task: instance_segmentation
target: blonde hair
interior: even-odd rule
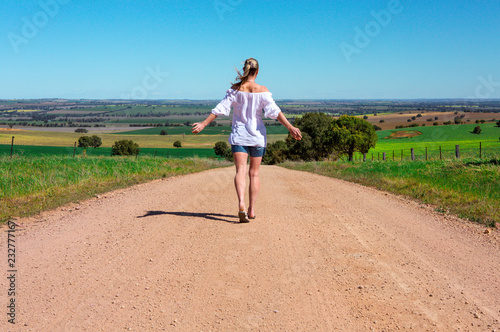
[[[237,90],[239,90],[243,84],[247,82],[248,81],[248,77],[251,76],[255,75],[255,74],[259,68],[259,64],[257,60],[253,58],[250,58],[245,61],[243,68],[243,73],[237,70],[238,76],[235,78],[240,82],[232,83],[232,86],[237,88]]]

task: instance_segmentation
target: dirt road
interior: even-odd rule
[[[162,331],[388,331],[405,330],[428,331],[500,331],[500,242],[497,230],[485,235],[484,228],[437,214],[430,209],[395,196],[346,182],[266,165],[261,172],[262,186],[257,208],[257,219],[247,224],[237,224],[235,195],[232,180],[234,168],[218,169],[192,175],[161,180],[106,194],[83,203],[45,213],[41,217],[19,220],[16,236],[16,325],[9,324],[7,314],[2,315],[0,330],[25,331]],[[7,311],[9,280],[4,277],[0,283],[3,312]],[[0,239],[4,276],[7,271],[6,226]]]

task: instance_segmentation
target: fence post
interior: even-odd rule
[[[442,160],[442,150],[440,145],[439,148],[440,160]]]
[[[74,149],[73,154],[73,158],[75,158],[76,150],[76,142],[74,142]]]
[[[459,145],[456,145],[456,149],[455,150],[456,154],[456,158],[459,159],[460,159],[460,150]]]
[[[411,148],[411,160],[414,161],[415,161],[415,159],[414,148]]]
[[[383,161],[386,161],[386,152],[383,152]]]
[[[479,158],[482,159],[482,142],[480,142],[479,145]]]
[[[14,136],[12,136],[11,149],[11,153],[10,157],[12,158],[13,154],[13,150],[14,140]]]

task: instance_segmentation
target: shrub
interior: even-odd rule
[[[217,141],[214,147],[214,151],[216,155],[227,159],[231,159],[232,158],[232,154],[231,150],[229,146],[226,142],[222,141],[218,142]]]
[[[331,141],[331,136],[330,125],[332,122],[332,118],[324,113],[316,112],[311,112],[296,120],[294,125],[300,129],[303,134],[302,140],[298,141],[293,139],[290,134],[286,140],[288,148],[288,155],[291,160],[300,160],[309,161],[314,160],[318,161],[326,158],[334,151]],[[359,120],[368,123],[364,119],[356,118]]]
[[[455,117],[454,120],[455,124],[461,124],[462,122],[462,118],[460,117]]]
[[[161,129],[160,135],[168,135],[167,131],[164,129],[162,131]]]
[[[272,165],[277,164],[284,162],[287,158],[287,146],[286,142],[282,141],[277,141],[275,142],[267,145],[266,153],[263,158],[263,163],[268,165]]]
[[[386,121],[383,119],[382,119],[378,122],[383,123]]]
[[[481,133],[482,130],[480,126],[476,126],[473,131],[474,134],[481,134]]]
[[[177,148],[181,148],[182,146],[181,142],[182,141],[178,140],[174,142],[173,145],[173,146]]]
[[[365,115],[364,114],[363,119],[367,120],[369,118],[367,117],[369,116]]]
[[[75,133],[88,133],[88,130],[84,128],[77,128],[75,131]]]
[[[438,126],[440,124],[438,122],[434,122],[433,124],[434,126]]]
[[[500,127],[500,120],[496,122],[496,126],[499,127]]]
[[[375,129],[375,131],[381,131],[382,129],[382,128],[376,125],[373,125]]]
[[[138,155],[139,153],[139,145],[131,140],[119,140],[121,141],[116,141],[112,147],[112,155]]]
[[[421,117],[423,116],[419,113],[418,115],[417,113],[417,117]]]

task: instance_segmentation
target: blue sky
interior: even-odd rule
[[[133,1],[129,0],[72,0],[12,1],[2,0],[2,10],[0,14],[0,98],[58,98],[220,99],[236,75],[235,70],[248,57],[258,58],[261,68],[258,83],[268,86],[276,99],[403,99],[426,98],[500,98],[500,0],[440,0],[332,1],[170,0]]]

